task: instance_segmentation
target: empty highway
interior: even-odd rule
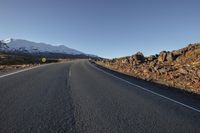
[[[0,77],[0,133],[85,133],[200,133],[200,100],[199,96],[193,95],[183,92],[144,81],[120,74],[98,67],[86,60],[77,60],[66,63],[50,64],[10,75]]]

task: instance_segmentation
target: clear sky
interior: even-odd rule
[[[0,39],[2,39],[10,37],[20,39],[26,39],[32,41],[49,43],[58,45],[59,44],[63,44],[69,47],[88,53],[110,58],[123,56],[127,55],[131,55],[138,51],[142,51],[146,55],[155,54],[163,50],[171,50],[181,48],[190,43],[200,42],[200,0],[0,0]]]

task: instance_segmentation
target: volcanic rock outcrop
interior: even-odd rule
[[[116,58],[111,60],[106,59],[99,61],[96,62],[101,65],[111,69],[117,71],[136,77],[138,77],[146,80],[155,82],[182,89],[192,92],[200,94],[200,44],[191,44],[186,47],[178,50],[171,51],[171,52],[167,51],[163,51],[161,52],[157,55],[153,55],[148,57],[144,57],[144,55],[140,52],[139,52],[134,55],[120,58]]]

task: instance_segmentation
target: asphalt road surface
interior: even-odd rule
[[[158,85],[123,75],[97,67],[86,60],[78,60],[67,63],[57,64],[52,64],[25,71],[4,77],[0,77],[0,133],[55,133],[59,132],[74,133],[200,133],[200,100],[199,96],[195,96],[187,93]]]

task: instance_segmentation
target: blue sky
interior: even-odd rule
[[[200,1],[198,0],[0,0],[0,39],[8,38],[9,37],[21,39],[26,39],[32,41],[49,43],[57,45],[59,44],[63,44],[69,47],[88,53],[110,58],[134,54],[138,51],[142,51],[146,55],[155,54],[163,50],[171,50],[181,48],[190,43],[200,42],[200,7],[199,9]]]

